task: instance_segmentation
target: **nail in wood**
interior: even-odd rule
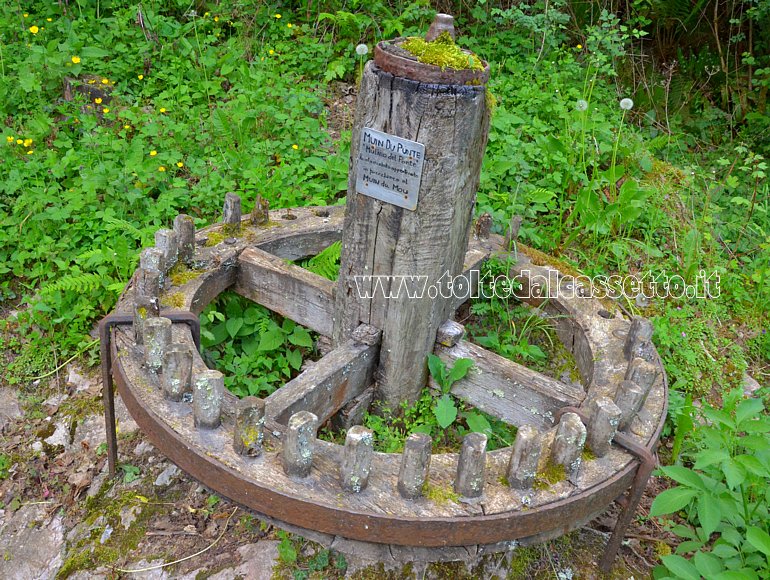
[[[615,404],[621,409],[621,416],[618,428],[620,430],[625,430],[629,428],[633,419],[642,408],[649,392],[633,381],[624,380],[619,387],[615,397]]]
[[[475,498],[480,497],[483,491],[485,474],[487,436],[481,433],[469,433],[464,437],[458,462],[457,473],[454,487],[456,492],[466,498]]]
[[[542,448],[542,442],[540,434],[537,429],[529,425],[523,425],[518,429],[512,450],[507,473],[508,484],[512,488],[522,490],[530,489],[534,483]]]
[[[551,463],[564,466],[568,479],[575,484],[581,465],[581,456],[587,436],[585,427],[577,414],[573,413],[565,413],[561,418],[555,435],[551,450]]]
[[[612,440],[616,434],[622,413],[620,408],[610,399],[606,397],[600,397],[589,402],[589,411],[590,421],[587,436],[587,442],[590,449],[596,457],[603,457],[610,451]]]
[[[237,401],[233,444],[235,452],[248,457],[256,457],[261,455],[264,433],[265,401],[256,397],[250,396]]]
[[[301,411],[291,415],[284,438],[282,455],[284,471],[290,477],[304,478],[310,474],[313,460],[313,454],[318,424],[318,417],[314,414],[307,411]]]
[[[192,265],[195,246],[195,232],[194,221],[189,215],[183,214],[178,214],[174,221],[174,232],[176,233],[178,246],[178,260],[188,266]]]
[[[153,372],[158,373],[162,367],[164,354],[171,343],[171,335],[172,321],[166,318],[160,317],[155,318],[149,318],[144,321],[143,328],[143,338],[145,349],[145,362],[148,369]]]
[[[191,390],[192,367],[193,357],[191,350],[186,344],[174,343],[169,346],[166,350],[163,357],[162,378],[162,387],[165,398],[171,401],[178,402],[182,400],[183,395]]]
[[[360,425],[356,425],[350,428],[347,433],[340,470],[341,482],[344,490],[358,494],[366,488],[371,468],[373,453],[373,438],[372,431]]]
[[[154,236],[156,248],[162,251],[163,255],[163,262],[166,270],[169,270],[176,265],[178,258],[178,240],[177,235],[173,230],[167,229],[161,229],[156,231]]]
[[[428,477],[430,467],[432,439],[429,435],[422,433],[412,433],[406,440],[401,463],[397,487],[402,497],[409,499],[415,499],[422,496],[424,487]]]
[[[207,370],[195,375],[193,382],[193,410],[194,424],[196,428],[213,429],[218,427],[221,422],[221,412],[224,395],[224,376],[219,371]]]

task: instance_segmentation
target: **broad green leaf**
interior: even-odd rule
[[[735,461],[743,467],[748,472],[759,477],[764,478],[768,478],[768,470],[762,462],[754,456],[742,454],[735,457]]]
[[[735,548],[725,543],[721,544],[716,544],[712,550],[712,554],[724,560],[734,556],[738,553]]]
[[[754,398],[750,398],[742,401],[738,404],[736,412],[736,422],[739,427],[743,421],[753,418],[759,418],[764,408],[762,400]]]
[[[678,465],[671,465],[673,466],[662,467],[661,470],[666,476],[683,485],[694,488],[703,490],[705,487],[700,475],[692,470]]]
[[[697,469],[702,469],[709,466],[723,461],[729,458],[729,453],[724,449],[710,449],[698,453],[694,466]]]
[[[457,416],[457,409],[450,395],[445,394],[439,399],[434,408],[433,411],[438,423],[442,428],[446,428],[454,422]]]
[[[750,526],[747,531],[746,536],[748,542],[758,550],[770,558],[770,536],[763,530],[755,526]]]
[[[465,377],[474,364],[473,359],[461,358],[455,361],[454,365],[448,375],[448,382],[450,386],[457,381]]]
[[[309,348],[312,348],[313,344],[312,338],[309,332],[304,328],[300,326],[296,326],[292,334],[288,338],[291,343],[297,346],[301,346]]]
[[[689,580],[700,580],[700,575],[695,567],[692,563],[681,556],[675,555],[670,555],[664,556],[661,559],[666,567],[677,576]]]
[[[231,338],[235,338],[237,336],[238,332],[243,325],[243,318],[229,318],[226,322],[227,331]]]
[[[650,511],[650,516],[659,516],[675,512],[683,508],[690,503],[693,497],[697,495],[697,490],[684,487],[676,487],[662,492],[654,499]]]
[[[428,354],[428,365],[430,373],[434,380],[443,388],[446,383],[446,367],[444,362],[437,356],[433,354]]]
[[[302,355],[298,349],[291,350],[290,348],[285,355],[287,360],[291,367],[295,369],[295,370],[299,370],[302,364]]]
[[[722,514],[717,499],[705,494],[698,499],[697,508],[698,518],[706,536],[710,536],[717,528],[721,522]]]
[[[732,570],[729,570],[722,572],[713,577],[713,580],[756,580],[757,575],[753,573],[749,573],[748,571]]]
[[[465,416],[466,421],[471,431],[480,433],[489,434],[491,431],[491,426],[487,419],[478,413],[472,412],[468,412]]]
[[[714,423],[722,424],[732,430],[736,429],[735,423],[728,413],[724,411],[706,407],[702,411],[707,418]]]
[[[243,340],[241,344],[243,352],[250,357],[258,350],[259,344],[256,336],[252,336]]]
[[[722,463],[722,470],[725,476],[728,487],[734,490],[745,480],[746,474],[745,469],[733,459],[728,459]]]
[[[279,328],[272,328],[261,335],[258,350],[261,351],[269,351],[274,350],[281,346],[284,341],[284,337]]]
[[[698,572],[705,578],[712,578],[717,574],[723,571],[724,567],[721,562],[717,557],[710,553],[696,552],[694,555],[692,560]]]

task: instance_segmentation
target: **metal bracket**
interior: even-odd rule
[[[114,401],[114,393],[112,371],[112,328],[116,326],[134,324],[134,315],[112,313],[106,316],[99,322],[99,331],[101,362],[101,369],[103,384],[103,394],[109,473],[110,477],[115,477],[117,462],[117,440]],[[159,313],[161,316],[175,322],[187,324],[190,328],[193,340],[196,346],[200,352],[200,322],[198,316],[188,311],[168,311]]]
[[[615,501],[622,507],[618,518],[599,565],[603,573],[609,573],[625,534],[626,530],[637,509],[649,478],[657,462],[652,450],[637,442],[627,434],[618,431],[612,441],[626,450],[637,458],[639,462],[633,482],[626,495],[620,497]],[[573,407],[563,407],[556,412],[554,421],[557,422],[564,413],[571,412],[577,414],[584,423],[588,422],[588,417],[584,409]]]

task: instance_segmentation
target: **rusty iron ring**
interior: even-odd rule
[[[482,60],[483,70],[473,70],[469,69],[459,70],[449,68],[445,69],[434,65],[422,63],[402,50],[394,49],[396,43],[406,39],[400,38],[393,41],[382,41],[375,46],[375,56],[374,61],[375,65],[384,71],[398,77],[403,77],[412,80],[430,84],[451,85],[482,86],[486,84],[489,78],[490,68],[486,61]]]

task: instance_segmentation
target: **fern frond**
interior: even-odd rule
[[[104,222],[111,226],[110,230],[114,230],[119,229],[134,236],[138,240],[142,246],[148,245],[151,240],[150,233],[148,230],[141,230],[131,223],[123,219],[111,217],[103,217]]]
[[[341,240],[333,243],[315,256],[305,261],[302,265],[306,269],[330,280],[336,280],[338,276],[340,263],[341,251]]]
[[[56,291],[73,292],[80,294],[88,293],[102,286],[104,279],[102,275],[95,273],[82,273],[84,274],[70,275],[66,276],[52,283],[46,285],[41,288],[40,292],[45,295]]]

